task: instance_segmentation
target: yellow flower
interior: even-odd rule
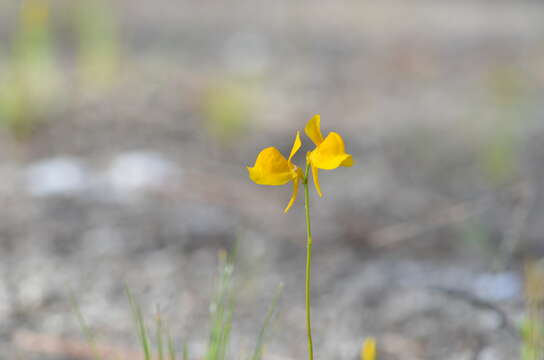
[[[349,167],[353,165],[352,155],[346,153],[343,139],[337,132],[331,132],[323,139],[320,128],[320,115],[315,115],[307,124],[304,131],[317,147],[308,154],[307,161],[310,163],[315,186],[319,196],[322,196],[318,175],[318,169],[330,170],[335,169],[341,166]]]
[[[375,360],[376,358],[376,341],[373,337],[369,337],[364,340],[361,352],[361,360]]]
[[[289,156],[287,159],[274,147],[269,147],[261,151],[258,156],[253,167],[247,167],[250,179],[256,183],[262,185],[280,186],[292,181],[294,187],[292,196],[287,206],[284,211],[285,213],[291,208],[297,197],[299,181],[303,176],[302,170],[292,163],[291,160],[296,153],[300,148],[302,144],[299,131],[297,134]]]

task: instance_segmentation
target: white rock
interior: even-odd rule
[[[30,165],[26,171],[26,188],[29,193],[34,196],[40,196],[73,195],[86,189],[88,185],[88,179],[87,172],[84,167],[78,159],[73,157],[63,156],[44,160]]]
[[[498,350],[494,349],[490,347],[487,347],[481,351],[480,355],[477,359],[486,360],[499,360],[503,359]]]
[[[474,292],[480,298],[490,301],[496,301],[507,300],[521,295],[522,288],[521,279],[515,273],[509,272],[503,272],[499,273],[490,273],[477,276],[473,284]]]
[[[161,154],[155,152],[139,151],[120,154],[114,158],[106,174],[106,179],[109,184],[116,192],[123,193],[145,190],[157,189],[164,185],[172,175],[179,174],[179,168],[172,162],[164,158]]]

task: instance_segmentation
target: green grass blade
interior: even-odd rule
[[[227,300],[228,302],[226,306],[223,323],[223,327],[220,340],[218,352],[218,360],[225,360],[227,356],[228,348],[232,327],[232,322],[235,302],[234,301],[234,297],[232,294]]]
[[[189,359],[189,355],[187,354],[189,354],[188,345],[186,341],[183,345],[183,360],[187,360]]]
[[[168,360],[176,360],[176,352],[174,342],[172,337],[168,328],[167,328],[166,332],[167,340],[167,345],[169,357]]]
[[[96,342],[94,334],[87,324],[82,314],[78,303],[74,295],[72,293],[71,299],[71,303],[74,313],[76,316],[81,329],[88,344],[91,349],[94,360],[101,360],[101,357],[97,349]]]
[[[163,332],[164,330],[161,317],[160,309],[158,307],[157,312],[156,326],[157,328],[156,332],[157,350],[157,359],[160,360],[164,360],[163,355],[164,357],[163,346]]]
[[[221,270],[217,287],[216,293],[210,307],[211,317],[211,327],[207,352],[205,358],[207,360],[224,360],[226,357],[230,335],[232,319],[232,315],[234,306],[233,285],[233,266],[231,262],[232,257],[229,258],[225,253],[221,253]]]
[[[138,304],[135,300],[127,285],[125,288],[129,303],[132,310],[135,323],[138,329],[138,333],[141,345],[144,352],[144,360],[151,360],[151,350],[149,338],[146,329],[140,306]]]
[[[283,292],[283,284],[278,285],[278,286],[272,302],[268,310],[263,324],[260,330],[254,352],[250,360],[261,360],[263,351],[263,347],[266,331],[269,327],[274,315],[276,311]]]

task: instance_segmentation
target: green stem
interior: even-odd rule
[[[308,350],[309,360],[313,360],[313,346],[311,328],[310,305],[310,291],[311,269],[311,258],[312,238],[310,216],[309,190],[308,181],[308,175],[310,167],[308,163],[303,180],[305,200],[306,219],[307,229],[307,251],[306,274],[305,296],[306,318],[307,331],[308,343]]]

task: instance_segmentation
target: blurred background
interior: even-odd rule
[[[232,354],[235,358],[249,354],[278,284],[285,283],[282,301],[266,341],[265,359],[288,360],[306,357],[304,312],[305,228],[301,197],[287,216],[281,213],[292,192],[290,187],[262,187],[249,182],[246,170],[263,147],[275,146],[287,155],[295,135],[315,113],[321,113],[323,132],[341,132],[357,165],[320,175],[324,198],[312,193],[314,237],[313,315],[316,353],[322,359],[357,359],[363,338],[375,335],[382,359],[490,360],[541,359],[544,268],[544,109],[542,105],[544,78],[544,4],[538,1],[504,0],[275,1],[1,0],[0,7],[0,196],[3,210],[0,219],[0,348],[5,359],[91,359],[68,299],[73,294],[102,347],[133,355],[138,345],[123,284],[128,284],[150,319],[159,307],[177,338],[188,342],[191,359],[203,358],[209,327],[209,312],[221,251],[236,248],[237,305],[234,316]],[[303,165],[304,150],[294,160]]]

